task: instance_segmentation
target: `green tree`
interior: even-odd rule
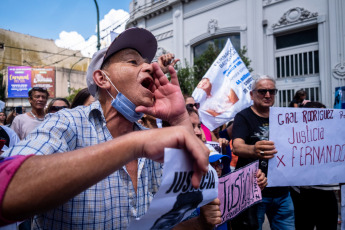
[[[77,93],[79,93],[80,90],[82,90],[82,88],[77,89],[73,88],[71,88],[71,92],[73,92],[68,96],[64,98],[67,99],[71,104],[72,102],[75,97]]]
[[[210,44],[204,53],[194,60],[194,71],[195,75],[194,76],[197,82],[199,82],[206,73],[221,51],[222,50],[217,49],[213,44]]]
[[[191,95],[197,83],[194,78],[194,72],[193,68],[189,66],[188,62],[185,59],[185,63],[186,67],[181,67],[183,66],[179,63],[177,66],[177,73],[181,90],[183,94]]]
[[[0,74],[0,100],[5,101],[6,83],[5,85],[4,83],[3,75],[1,72]]]
[[[246,46],[243,46],[242,49],[240,49],[238,53],[240,57],[246,66],[249,72],[251,72],[254,70],[250,67],[250,63],[253,62],[246,56],[247,50]]]

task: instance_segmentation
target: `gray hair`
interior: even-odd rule
[[[252,76],[254,80],[252,84],[252,89],[253,91],[256,87],[258,83],[259,82],[263,80],[269,80],[273,82],[275,86],[276,84],[276,83],[275,79],[270,76],[266,75],[262,75],[256,74],[258,75],[254,75]]]

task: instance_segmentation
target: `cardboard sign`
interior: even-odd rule
[[[269,160],[268,173],[268,186],[293,186],[316,185],[339,183],[345,183],[345,110],[337,109],[295,108],[275,108],[271,107],[270,112],[269,139],[273,141],[278,152],[275,157]]]
[[[258,202],[262,200],[261,191],[257,183],[256,175],[258,168],[259,163],[260,162],[256,161],[229,174],[223,177],[219,178],[218,193],[218,197],[220,201],[220,208],[222,215],[222,223],[232,219],[247,208]]]

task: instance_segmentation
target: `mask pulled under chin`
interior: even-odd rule
[[[142,118],[143,114],[144,113],[137,113],[135,110],[136,106],[125,96],[120,92],[119,91],[115,99],[113,98],[111,105],[120,113],[129,121],[133,123],[137,121]]]
[[[135,112],[135,108],[136,108],[135,104],[133,103],[125,96],[120,92],[119,91],[112,82],[104,71],[101,70],[101,71],[105,76],[118,93],[115,99],[107,90],[107,92],[112,99],[113,99],[111,105],[129,121],[133,123],[137,121],[142,118],[143,114],[144,113],[139,113]]]

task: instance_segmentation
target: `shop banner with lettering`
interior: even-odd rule
[[[33,67],[32,70],[32,88],[35,87],[40,87],[45,88],[47,89],[50,96],[50,98],[55,98],[55,67],[41,67],[43,68],[37,67]]]
[[[345,183],[345,110],[341,109],[311,108],[275,108],[270,108],[269,123],[269,139],[273,141],[278,153],[269,162],[267,177],[268,179],[268,186],[292,186],[315,185],[338,183]]]
[[[218,190],[218,179],[216,171],[209,165],[209,170],[207,174],[202,177],[199,189],[194,189],[191,183],[191,179],[193,171],[192,160],[187,153],[182,150],[174,149],[165,149],[164,162],[163,176],[159,191],[155,194],[153,199],[147,212],[144,216],[130,222],[129,229],[135,230],[140,229],[171,229],[177,224],[189,216],[198,207],[200,207],[212,201],[217,198]]]
[[[46,88],[50,94],[50,98],[55,98],[55,67],[39,67],[17,66],[9,66],[8,69],[8,98],[28,98],[28,92],[31,88],[35,87],[39,87]]]
[[[9,66],[8,69],[8,98],[15,98],[28,97],[28,92],[31,87],[31,67],[21,66]]]
[[[259,163],[256,161],[231,173],[223,177],[219,178],[218,192],[218,197],[220,201],[220,208],[222,215],[222,222],[221,224],[233,218],[246,209],[256,203],[262,200],[261,191],[257,183],[256,175]]]
[[[212,65],[197,86],[192,95],[196,102],[200,103],[199,113],[201,122],[209,129],[213,130],[231,120],[237,113],[251,104],[250,92],[253,79],[252,78],[247,68],[239,56],[229,39],[228,40],[225,46]]]

